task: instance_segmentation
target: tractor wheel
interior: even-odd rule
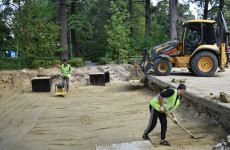
[[[218,62],[217,58],[214,54],[210,52],[204,51],[205,52],[201,52],[197,54],[192,58],[191,63],[191,68],[193,72],[196,76],[205,77],[209,77],[213,76],[213,75],[216,71],[218,66]]]
[[[160,58],[156,60],[154,64],[153,68],[155,72],[158,76],[164,76],[168,75],[171,71],[172,67],[172,65],[170,61],[166,59],[165,59]]]

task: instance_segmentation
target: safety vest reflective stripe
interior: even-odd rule
[[[164,100],[169,106],[170,107],[169,110],[173,109],[174,112],[175,110],[173,106],[172,106],[166,98],[163,98],[163,102]]]
[[[166,105],[164,104],[163,104],[165,109],[171,114],[171,110],[170,112],[169,110],[173,109],[174,112],[175,110],[171,104],[170,104],[166,98],[162,98],[164,99],[162,100],[168,104],[170,108],[168,109]],[[156,98],[159,102],[158,96],[156,96]]]
[[[163,104],[164,107],[167,111],[168,112],[171,114],[171,113],[165,104]]]
[[[65,74],[68,74],[69,72],[70,71],[63,70],[64,75]]]

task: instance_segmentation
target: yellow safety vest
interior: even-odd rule
[[[63,63],[62,66],[62,77],[66,77],[70,78],[71,74],[70,73],[70,67],[72,67],[68,64],[65,66]]]
[[[166,111],[166,112],[171,114],[174,110],[175,112],[175,109],[177,109],[180,103],[180,99],[178,95],[178,98],[179,99],[175,99],[177,98],[177,94],[178,94],[177,89],[172,89],[175,91],[173,95],[169,97],[163,97],[163,104]],[[157,96],[153,98],[150,102],[150,105],[156,109],[158,111],[160,111],[160,102],[159,104],[158,94]]]

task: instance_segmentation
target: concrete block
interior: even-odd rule
[[[135,141],[133,142],[128,142],[115,144],[105,145],[99,146],[97,145],[95,150],[156,150],[152,144],[151,142],[147,141]]]
[[[33,78],[31,82],[32,82],[32,91],[35,92],[49,92],[51,91],[52,83],[51,77],[35,77],[37,78]]]
[[[223,92],[220,92],[220,98],[221,102],[228,103],[230,103],[230,96],[227,94]]]
[[[230,146],[230,135],[228,136],[227,137],[227,141]]]

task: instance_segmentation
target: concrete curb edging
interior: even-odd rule
[[[199,96],[187,91],[185,95],[182,97],[185,98],[187,100],[191,101],[193,105],[197,108],[198,111],[201,111],[215,118],[223,127],[226,131],[228,133],[230,133],[230,108],[229,108],[225,106],[214,102],[210,100]],[[162,90],[169,87],[174,88],[178,88],[174,86],[156,78],[153,76],[148,76],[148,87],[152,88],[156,88]]]

